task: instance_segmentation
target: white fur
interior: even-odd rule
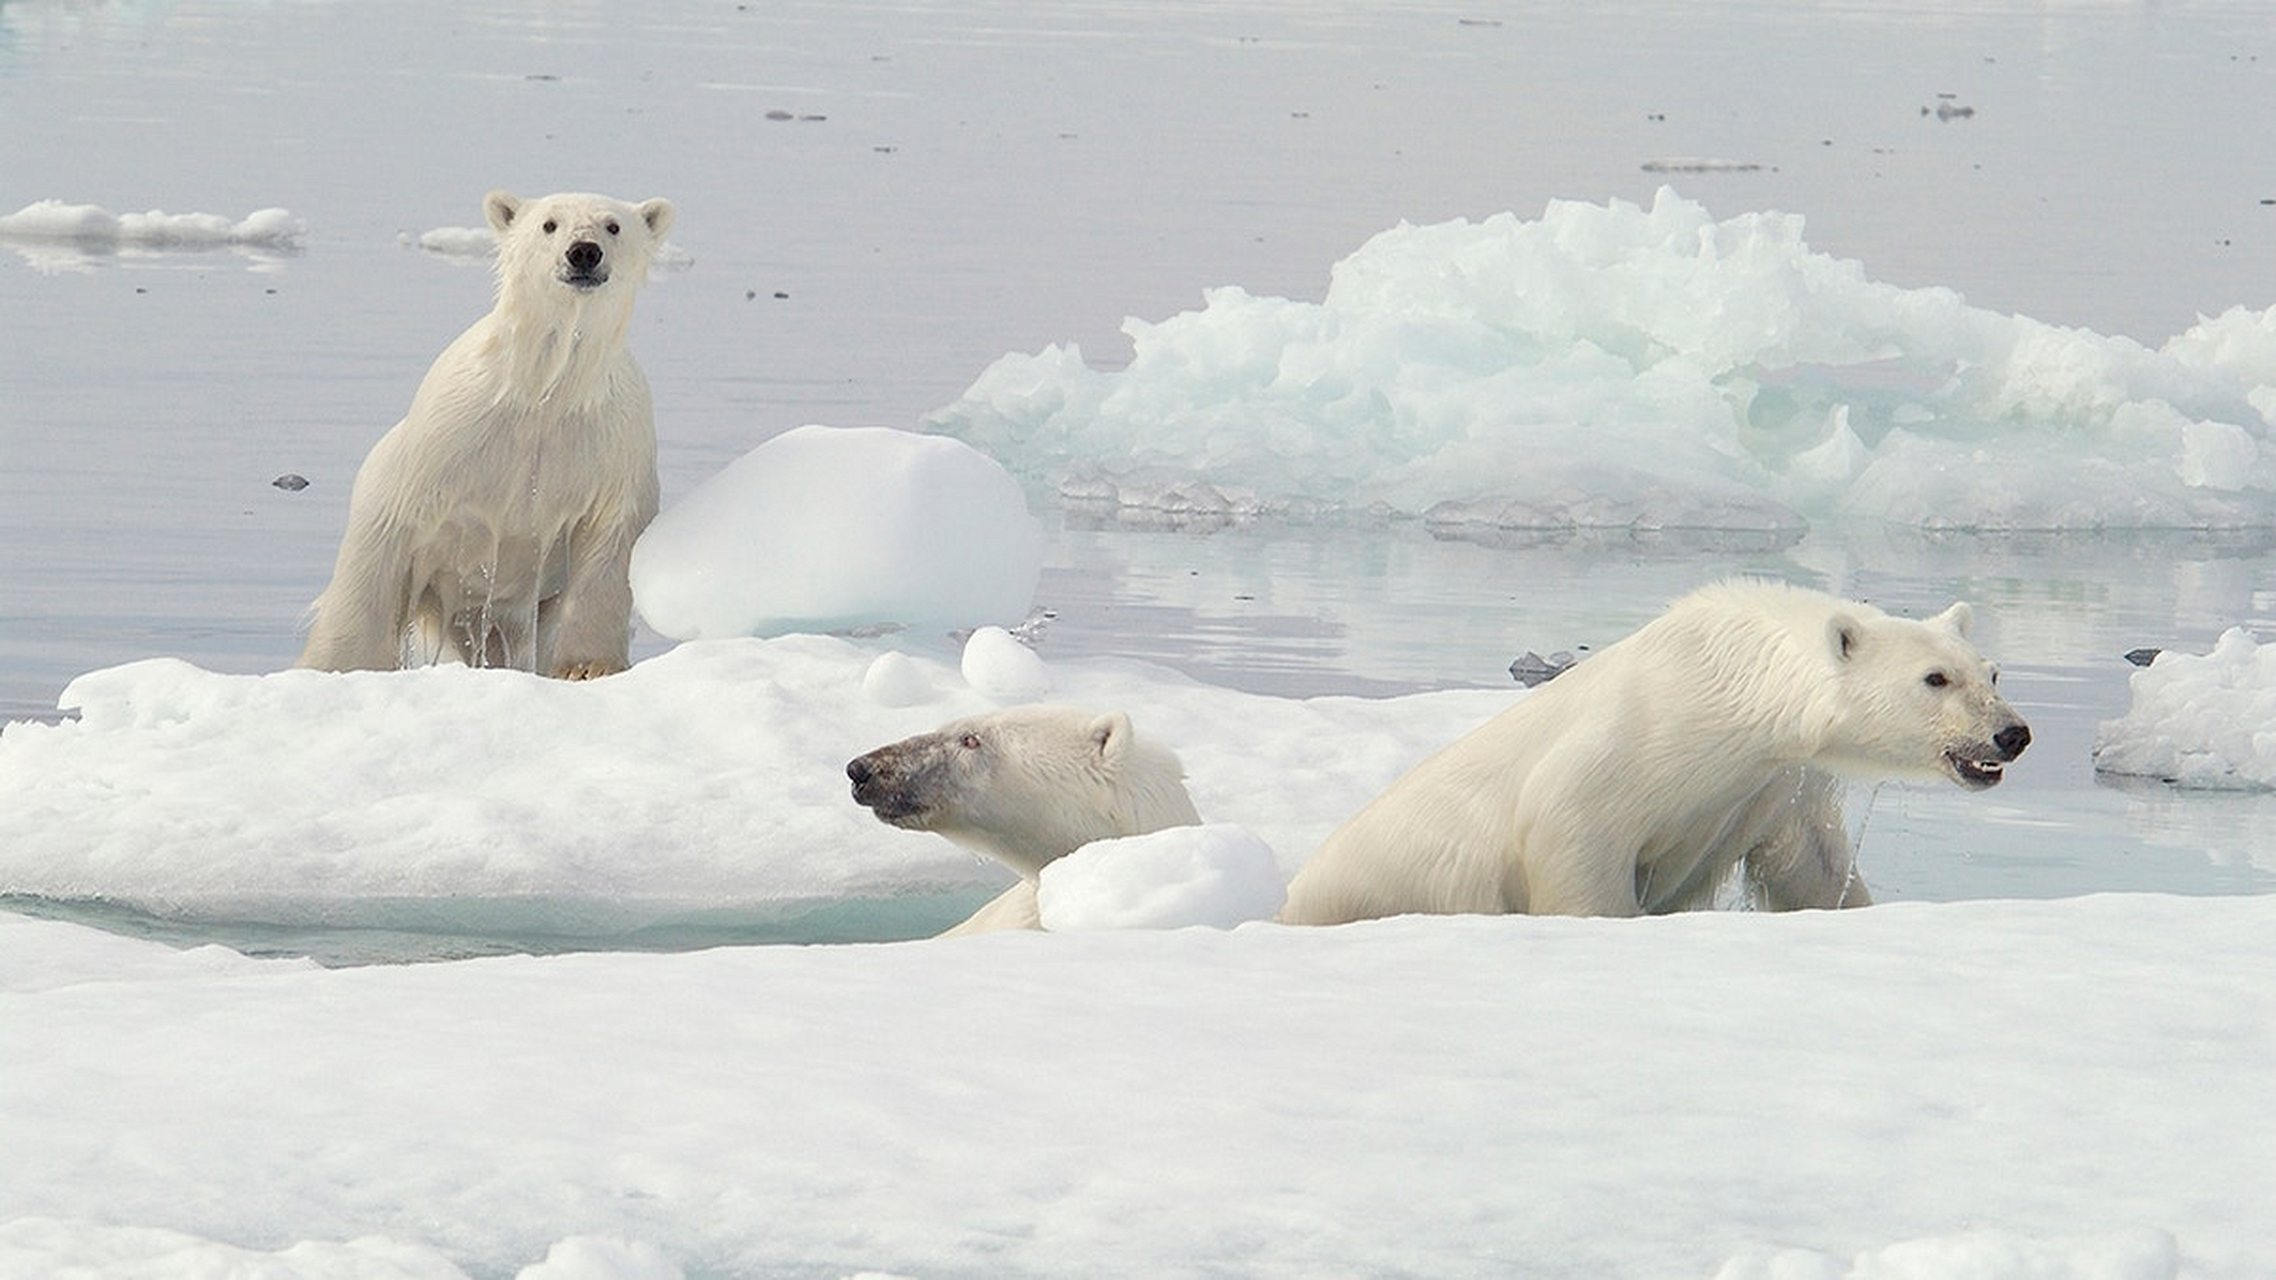
[[[1200,823],[1183,781],[1183,767],[1173,751],[1137,737],[1127,715],[1117,711],[1100,714],[1068,706],[1023,705],[964,719],[868,753],[847,764],[855,799],[895,826],[932,831],[1011,866],[1023,879],[943,936],[1013,928],[1040,928],[1035,889],[1043,866],[1090,842]]]
[[[493,191],[484,208],[498,239],[496,303],[438,357],[421,383],[406,416],[375,444],[356,476],[346,530],[331,583],[318,598],[299,666],[330,670],[383,669],[439,660],[515,667],[569,679],[603,675],[627,666],[632,601],[626,570],[633,543],[657,510],[656,448],[649,387],[625,345],[634,299],[674,212],[661,198],[634,205],[591,194],[558,194],[528,201]]]
[[[2028,740],[2028,730],[1993,687],[1997,674],[1965,639],[1970,613],[1963,603],[1926,622],[1893,618],[1871,607],[1780,584],[1734,580],[1680,599],[1663,616],[1522,698],[1516,705],[1416,766],[1330,836],[1293,882],[1283,921],[1316,925],[1410,912],[1629,915],[1707,906],[1721,881],[1743,862],[1752,896],[1770,908],[1858,906],[1871,900],[1856,878],[1840,807],[1843,777],[1943,777],[1987,787]]]

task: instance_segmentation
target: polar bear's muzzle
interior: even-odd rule
[[[571,244],[566,251],[558,277],[562,282],[579,289],[594,289],[606,284],[610,275],[602,247],[596,241],[580,240]]]
[[[907,744],[893,744],[850,761],[846,767],[854,800],[887,824],[918,830],[928,830],[934,811],[925,770],[908,768],[900,750]]]
[[[1956,747],[1945,753],[1944,761],[1952,777],[1962,786],[1972,790],[1981,790],[1997,785],[2003,778],[2005,764],[2017,758],[2031,742],[2031,730],[2019,719],[1997,733],[1990,743]]]

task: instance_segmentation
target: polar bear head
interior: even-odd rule
[[[1998,671],[1966,639],[1973,615],[1967,603],[1958,603],[1926,621],[1895,618],[1858,604],[1837,607],[1825,625],[1823,640],[1836,674],[1829,692],[1832,727],[1825,750],[1813,762],[1836,771],[1874,776],[1946,777],[1969,789],[1985,789],[2001,781],[2005,764],[2014,760],[2032,740],[2029,728],[1996,689]]]
[[[560,193],[527,200],[496,190],[485,197],[484,213],[500,244],[497,263],[502,297],[540,297],[550,290],[567,290],[571,296],[590,296],[612,291],[628,296],[644,282],[658,246],[671,226],[675,210],[669,201],[659,198],[630,204],[604,196],[580,193]]]
[[[1138,834],[1200,822],[1182,780],[1182,765],[1169,749],[1137,739],[1128,716],[1118,711],[1100,714],[1068,706],[1027,705],[962,719],[860,756],[846,766],[854,799],[891,825],[933,832],[998,859],[1029,879],[1039,875],[1043,866],[1093,840]]]

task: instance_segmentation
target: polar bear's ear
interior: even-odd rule
[[[1846,661],[1852,657],[1862,641],[1864,633],[1864,625],[1861,619],[1846,612],[1836,611],[1828,621],[1826,634],[1827,644],[1832,654],[1837,660]]]
[[[1962,638],[1968,637],[1972,623],[1972,608],[1965,602],[1956,602],[1929,621],[1933,624],[1938,625]]]
[[[675,208],[667,199],[653,198],[643,202],[636,207],[636,211],[646,224],[653,238],[659,240],[666,235],[675,217]]]
[[[1132,725],[1127,715],[1119,710],[1100,715],[1089,727],[1089,737],[1096,747],[1102,760],[1113,761],[1126,750],[1132,739]]]
[[[493,231],[504,234],[522,208],[524,203],[520,198],[506,191],[501,190],[488,193],[484,200],[485,217]]]

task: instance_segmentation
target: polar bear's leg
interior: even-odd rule
[[[1041,928],[1036,884],[1023,878],[979,909],[964,921],[938,935],[943,938],[1004,930],[1032,930]]]
[[[628,562],[639,529],[620,526],[587,532],[582,526],[570,540],[569,580],[560,595],[539,605],[535,626],[536,670],[541,674],[567,679],[587,679],[623,671],[629,664],[630,621],[633,605]]]
[[[1760,837],[1746,854],[1744,869],[1748,902],[1767,910],[1825,909],[1871,905],[1872,897],[1857,869],[1841,805],[1844,783],[1837,777],[1816,769],[1804,769],[1792,789],[1768,815]]]
[[[371,529],[351,514],[349,528],[343,541],[332,580],[313,605],[310,632],[296,666],[331,671],[398,669],[402,666],[409,593],[408,572],[400,545],[391,531]]]
[[[1543,823],[1527,833],[1522,861],[1524,897],[1504,909],[1541,914],[1622,917],[1642,915],[1637,842],[1625,834],[1589,824]]]

